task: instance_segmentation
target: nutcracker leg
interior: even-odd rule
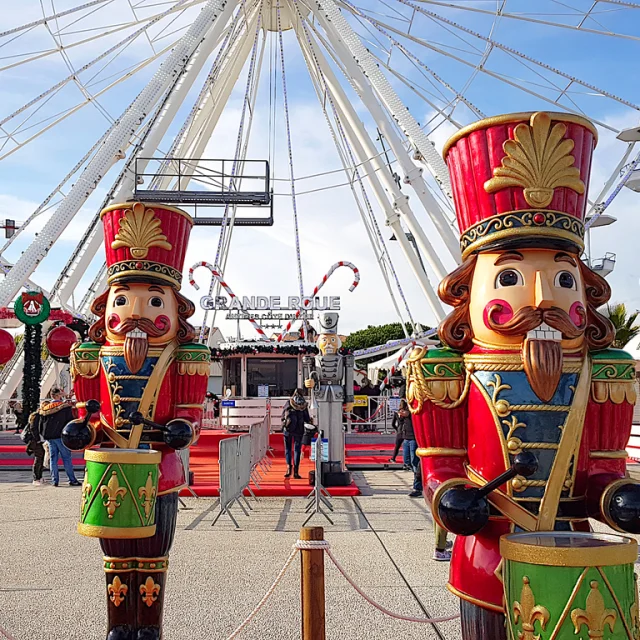
[[[134,640],[160,640],[162,636],[162,620],[168,562],[168,554],[173,542],[176,526],[178,510],[178,492],[158,497],[156,504],[156,535],[151,538],[138,541],[138,567],[136,575],[135,595],[137,599],[137,634]]]
[[[491,611],[478,606],[461,599],[461,614],[462,640],[506,640],[506,631],[505,616],[501,613]]]
[[[135,618],[136,598],[135,589],[136,585],[135,558],[124,557],[104,556],[104,567],[106,579],[108,617],[107,640],[135,640]]]

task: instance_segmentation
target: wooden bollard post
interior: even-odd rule
[[[325,591],[324,568],[324,550],[300,550],[301,558],[301,596],[302,618],[302,640],[325,640]],[[324,531],[322,527],[303,527],[300,533],[300,541],[324,541]]]

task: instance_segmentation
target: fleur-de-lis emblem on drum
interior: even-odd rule
[[[90,496],[93,489],[92,485],[85,480],[82,486],[81,505],[81,515],[83,515],[85,510],[86,504]]]
[[[128,591],[128,586],[122,583],[120,578],[116,575],[112,583],[108,587],[108,591],[109,597],[114,606],[118,607],[123,601]]]
[[[551,119],[548,113],[538,112],[531,117],[531,126],[523,123],[516,126],[514,132],[514,140],[506,140],[503,146],[506,155],[502,160],[501,166],[494,169],[493,173],[494,177],[486,181],[484,187],[488,193],[493,193],[502,189],[512,187],[523,187],[525,200],[532,208],[546,208],[552,201],[555,188],[566,187],[580,194],[585,193],[585,184],[580,178],[580,170],[575,166],[575,158],[571,153],[574,147],[574,140],[564,138],[567,129],[564,123],[556,123],[551,129]]]
[[[151,576],[148,576],[144,584],[140,585],[140,593],[141,593],[143,602],[150,608],[156,600],[161,590],[161,586],[155,582]]]
[[[541,630],[545,630],[550,617],[549,611],[543,606],[535,604],[535,597],[530,584],[530,579],[524,575],[520,601],[514,601],[513,605],[514,619],[516,624],[520,618],[522,621],[522,630],[518,634],[518,640],[540,640],[540,635],[535,635],[535,621],[539,622]]]
[[[603,638],[604,634],[605,626],[609,626],[610,631],[613,632],[617,616],[616,610],[610,609],[606,609],[603,597],[599,590],[599,583],[595,580],[590,582],[590,591],[586,599],[586,609],[581,609],[577,608],[571,611],[571,619],[574,625],[575,633],[578,634],[583,624],[587,626],[589,638]]]
[[[118,498],[124,498],[127,493],[127,489],[119,486],[119,482],[117,472],[113,470],[111,477],[106,485],[101,486],[101,495],[107,500],[102,504],[106,507],[109,519],[113,518],[116,510],[120,505]]]
[[[170,251],[173,247],[168,241],[166,236],[162,233],[160,220],[156,216],[153,209],[148,209],[141,203],[136,203],[132,208],[127,210],[123,219],[121,219],[119,229],[111,245],[114,250],[124,247],[130,248],[132,257],[140,259],[146,258],[150,247],[157,247]]]
[[[146,518],[148,519],[150,515],[153,503],[156,493],[156,488],[154,485],[151,472],[149,472],[145,486],[138,488],[139,499],[143,499],[142,502]]]

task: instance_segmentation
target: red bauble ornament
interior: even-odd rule
[[[51,356],[55,359],[65,359],[69,357],[72,345],[78,340],[76,333],[68,327],[61,325],[50,330],[47,335],[46,340],[46,345]]]
[[[3,329],[0,329],[0,365],[3,365],[10,361],[14,354],[15,354],[16,348],[15,342],[13,336],[7,331]]]

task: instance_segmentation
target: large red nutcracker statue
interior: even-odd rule
[[[598,518],[619,531],[640,532],[640,487],[626,476],[625,460],[635,398],[633,387],[634,363],[626,353],[609,348],[614,336],[612,324],[596,310],[610,298],[610,286],[581,261],[588,182],[597,133],[590,122],[574,115],[541,112],[513,114],[486,119],[461,130],[446,144],[444,153],[451,176],[460,231],[463,263],[440,284],[439,296],[454,309],[438,329],[445,349],[417,349],[410,358],[408,388],[421,459],[426,497],[439,524],[456,534],[448,588],[461,598],[463,639],[505,639],[500,536],[515,531],[589,531],[588,517]],[[508,470],[523,453],[530,462],[527,474],[519,473],[484,498],[477,490]],[[522,593],[531,593],[527,577]]]
[[[179,490],[186,485],[185,472],[177,450],[189,446],[199,434],[209,370],[210,353],[206,346],[194,343],[194,332],[187,320],[194,312],[194,305],[179,293],[183,264],[193,220],[183,211],[166,206],[132,203],[108,207],[102,213],[107,261],[109,289],[95,300],[92,309],[98,320],[90,329],[91,342],[74,345],[71,368],[81,419],[67,425],[63,437],[69,449],[86,449],[87,471],[83,486],[80,534],[99,537],[104,557],[108,611],[107,640],[158,640],[162,635],[162,613],[169,553],[175,532]],[[99,441],[100,449],[90,448]]]

